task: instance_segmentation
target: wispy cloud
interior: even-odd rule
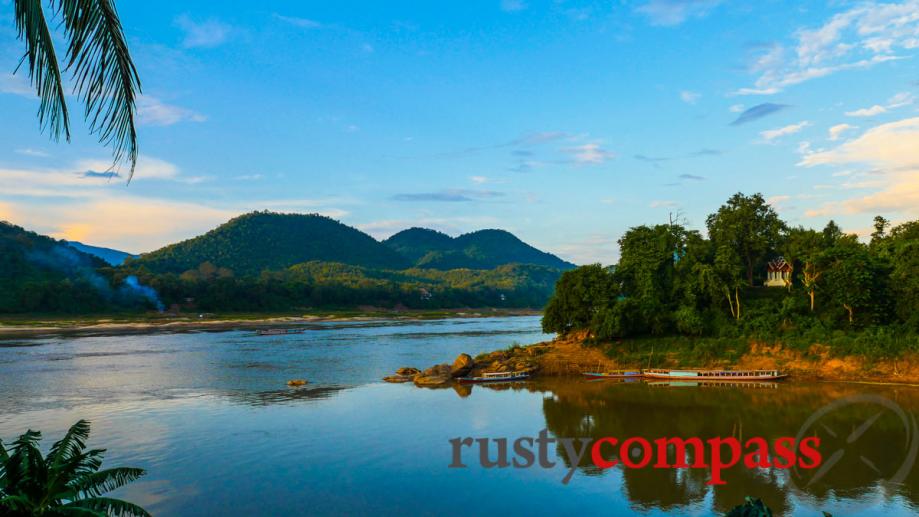
[[[142,95],[137,100],[137,115],[139,123],[143,125],[162,126],[170,126],[183,121],[199,122],[203,122],[208,119],[203,115],[185,108],[165,103],[155,97],[148,95]]]
[[[501,192],[486,190],[458,189],[448,189],[435,192],[413,193],[401,193],[393,195],[390,199],[394,201],[407,202],[469,202],[493,199],[503,197],[505,194]]]
[[[763,141],[767,142],[772,142],[782,137],[797,133],[806,127],[810,125],[810,121],[803,121],[796,124],[788,125],[780,128],[763,131],[759,134]]]
[[[749,67],[749,72],[757,76],[753,87],[743,88],[734,93],[743,95],[758,94],[775,94],[790,86],[845,70],[863,69],[900,58],[895,52],[919,48],[919,0],[909,0],[899,3],[860,3],[848,10],[835,15],[820,27],[799,29],[794,36],[794,42],[789,48],[782,44],[776,44],[758,56]]]
[[[192,20],[188,15],[184,14],[179,16],[175,20],[175,25],[181,29],[184,34],[182,44],[184,48],[196,48],[201,47],[206,48],[218,46],[227,41],[232,31],[232,27],[216,19],[211,19],[199,22]]]
[[[685,103],[692,105],[696,104],[702,95],[696,92],[685,90],[680,92],[680,99]]]
[[[679,179],[697,181],[701,181],[705,180],[705,177],[697,175],[691,174],[680,174],[678,177]]]
[[[845,132],[855,129],[858,127],[843,123],[832,126],[828,129],[828,138],[832,141],[836,141],[840,139]]]
[[[616,154],[602,147],[599,143],[594,142],[566,148],[561,150],[572,156],[573,161],[577,164],[582,165],[599,165],[615,158]]]
[[[648,0],[636,8],[637,12],[647,17],[651,25],[664,26],[677,26],[692,18],[701,18],[707,15],[714,8],[721,4],[722,0]]]
[[[870,117],[880,115],[899,108],[913,104],[915,97],[911,92],[901,92],[890,98],[886,104],[882,105],[876,104],[867,108],[863,108],[845,113],[845,115],[853,117]]]
[[[762,103],[747,109],[740,114],[731,124],[735,126],[752,122],[790,107],[789,105],[772,103]]]
[[[877,126],[868,130],[857,138],[848,141],[833,149],[811,153],[804,156],[798,165],[806,167],[813,167],[822,165],[851,167],[860,166],[868,169],[861,172],[874,177],[869,181],[854,182],[847,185],[853,189],[873,188],[878,190],[866,195],[826,204],[817,209],[808,211],[806,215],[812,216],[851,213],[877,213],[894,212],[913,217],[919,214],[919,159],[916,154],[919,144],[919,116]],[[847,170],[847,177],[856,175]]]
[[[49,154],[43,150],[30,148],[21,148],[14,151],[18,154],[34,157],[40,157],[44,158],[49,156]]]
[[[28,79],[21,73],[16,75],[9,73],[0,73],[0,93],[4,93],[16,95],[29,98],[37,98],[36,90],[29,84]]]

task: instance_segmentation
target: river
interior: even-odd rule
[[[141,480],[112,494],[140,504],[156,515],[373,515],[576,514],[708,515],[726,511],[749,496],[761,497],[777,515],[915,515],[919,509],[919,474],[911,467],[916,458],[919,387],[796,382],[750,385],[680,385],[553,379],[488,387],[428,389],[382,383],[379,379],[401,366],[427,367],[465,352],[471,354],[544,340],[537,316],[423,321],[329,322],[310,325],[302,335],[256,336],[250,331],[48,338],[0,342],[0,437],[6,442],[28,428],[43,430],[47,447],[79,418],[92,420],[91,446],[107,447],[106,466],[133,465],[149,471]],[[709,469],[596,467],[587,455],[578,460],[556,441],[548,448],[550,466],[486,468],[479,463],[478,445],[463,450],[463,468],[451,468],[454,438],[535,438],[544,428],[551,437],[599,438],[604,437],[735,437],[739,439],[820,436],[823,463],[816,469],[748,468],[740,465],[724,470],[724,485],[709,485]],[[309,379],[305,388],[287,388],[287,379]]]

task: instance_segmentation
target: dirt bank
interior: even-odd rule
[[[782,346],[753,343],[747,352],[734,362],[716,359],[695,364],[683,364],[674,352],[654,352],[652,365],[657,368],[684,368],[777,369],[790,374],[794,379],[919,384],[919,356],[908,355],[895,359],[870,360],[864,357],[850,356],[838,357],[830,354],[830,347],[823,345],[814,345],[805,351],[790,349]],[[585,333],[577,333],[555,340],[493,353],[504,354],[512,362],[515,357],[526,358],[537,363],[539,376],[579,375],[584,372],[620,369],[647,368],[648,364],[643,361],[639,364],[634,359],[625,362],[618,359],[612,344],[585,346]]]

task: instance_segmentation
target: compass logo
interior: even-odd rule
[[[792,489],[799,491],[821,490],[821,486],[830,485],[834,475],[849,478],[858,478],[858,483],[897,484],[903,481],[913,468],[919,451],[919,428],[914,415],[905,411],[893,400],[874,394],[859,394],[841,398],[818,409],[802,425],[796,437],[798,442],[805,436],[819,436],[821,440],[821,450],[824,460],[818,469],[807,470],[795,467],[790,470],[789,483]],[[878,448],[877,443],[883,443],[884,447]],[[853,422],[852,415],[859,417]]]

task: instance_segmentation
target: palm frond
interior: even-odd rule
[[[112,147],[115,163],[127,160],[130,164],[129,182],[133,175],[138,155],[135,122],[136,94],[141,90],[139,77],[131,58],[113,0],[51,0],[60,10],[69,40],[66,70],[73,72],[74,88],[83,101],[85,108],[84,114],[90,125],[91,132],[99,136],[100,142]]]
[[[68,484],[68,487],[81,493],[88,497],[97,497],[104,493],[114,490],[123,486],[136,480],[145,474],[144,469],[123,467],[121,468],[114,468],[86,474],[74,480]]]
[[[106,515],[118,517],[150,517],[149,513],[139,506],[122,500],[102,497],[95,497],[71,502],[59,508],[84,508],[104,512]]]
[[[85,443],[89,436],[90,432],[90,423],[82,419],[70,427],[68,431],[62,439],[54,443],[48,455],[47,461],[53,466],[58,466],[74,455],[79,454],[85,447]]]
[[[50,31],[43,12],[40,0],[16,0],[14,4],[18,37],[26,43],[26,53],[22,58],[19,66],[28,61],[28,74],[31,82],[40,98],[38,117],[42,130],[49,129],[53,138],[58,139],[63,133],[68,141],[70,139],[69,116],[64,96],[61,74]]]
[[[5,447],[1,439],[0,441],[0,463],[0,468],[2,468],[2,463],[4,463],[9,460],[9,454]]]

